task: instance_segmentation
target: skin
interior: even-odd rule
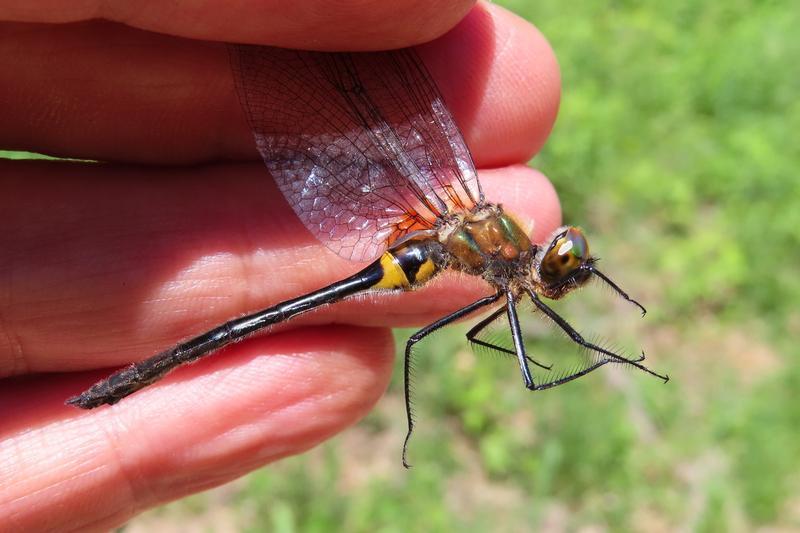
[[[303,317],[268,336],[250,339],[176,373],[114,406],[85,412],[62,404],[114,368],[144,357],[232,317],[311,290],[354,272],[360,265],[338,258],[305,231],[262,168],[235,93],[222,40],[335,49],[364,49],[410,45],[437,38],[419,49],[471,147],[487,197],[502,204],[524,223],[535,219],[534,239],[540,241],[561,222],[557,198],[546,177],[522,165],[541,148],[555,120],[560,90],[558,68],[547,42],[532,26],[498,7],[467,2],[325,2],[273,2],[204,2],[202,8],[152,1],[129,13],[99,2],[0,2],[0,64],[0,100],[5,104],[0,147],[109,162],[105,164],[0,161],[0,474],[0,530],[88,530],[115,527],[142,510],[233,479],[277,459],[309,449],[357,421],[371,409],[389,382],[394,348],[389,327],[425,324],[490,292],[480,281],[447,274],[419,293],[382,295],[339,304]],[[123,23],[76,22],[99,17]],[[285,20],[264,13],[286,13]]]

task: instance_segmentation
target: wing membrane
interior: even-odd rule
[[[389,243],[414,230],[432,228],[438,219],[454,211],[468,210],[483,199],[471,156],[461,134],[429,74],[413,50],[361,53],[323,53],[244,45],[230,45],[230,53],[237,89],[264,162],[293,209],[311,232],[339,255],[357,261],[376,258]]]

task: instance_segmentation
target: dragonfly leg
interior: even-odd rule
[[[414,426],[413,415],[410,396],[410,368],[413,352],[414,345],[419,342],[432,333],[449,324],[472,313],[481,308],[496,302],[501,297],[503,293],[499,291],[497,293],[480,299],[436,321],[421,329],[412,335],[407,342],[404,357],[404,386],[405,404],[408,428],[403,447],[402,456],[402,460],[404,467],[409,468],[411,467],[407,460],[407,454],[409,442],[413,431]]]
[[[532,380],[530,386],[526,380],[526,387],[530,390],[535,391],[548,389],[568,382],[584,375],[585,375],[611,361],[610,359],[604,359],[580,371],[553,381],[541,384],[534,384]],[[504,312],[508,312],[507,308],[501,308],[472,328],[468,333],[468,337],[476,335],[485,327]],[[518,328],[518,320],[515,307],[513,310],[513,320],[509,312],[509,319],[512,330],[512,337],[515,333],[515,323]],[[541,365],[527,356],[524,352],[524,345],[520,342],[519,346],[522,350],[522,356],[527,360],[541,366]],[[498,347],[496,348],[516,356],[518,354],[505,348]],[[521,341],[521,333],[517,333],[518,337]],[[525,369],[523,369],[523,378],[525,378]]]
[[[527,363],[529,358],[526,354],[518,316],[516,310],[516,301],[513,292],[507,291],[506,311],[516,354],[518,359],[520,369],[526,388],[535,390],[535,385],[529,368]]]
[[[515,352],[511,350],[477,338],[476,336],[506,311],[505,307],[501,307],[482,320],[467,332],[466,337],[468,342],[494,350],[507,355],[516,356]],[[526,359],[531,363],[543,369],[548,370],[552,370],[552,365],[545,365],[526,355]]]
[[[529,389],[536,391],[552,388],[563,384],[583,376],[612,361],[611,359],[603,359],[588,367],[582,370],[556,380],[532,387]]]
[[[655,372],[643,365],[638,364],[645,359],[644,351],[638,359],[630,359],[601,347],[586,340],[563,318],[547,305],[532,291],[527,291],[536,307],[547,316],[567,334],[572,341],[583,347],[601,354],[605,355],[610,358],[608,361],[631,365],[662,380],[666,383],[670,378],[666,375],[662,375]],[[585,374],[601,365],[596,365],[583,371],[581,375]]]

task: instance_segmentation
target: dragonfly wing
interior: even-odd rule
[[[287,200],[308,229],[337,254],[354,261],[375,259],[391,242],[414,230],[433,228],[440,217],[471,208],[483,199],[475,169],[468,149],[439,92],[416,53],[409,49],[388,52],[346,53],[311,52],[247,45],[230,45],[230,55],[239,96],[264,162]]]

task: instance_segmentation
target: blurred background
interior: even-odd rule
[[[507,0],[499,2],[536,24],[551,42],[562,68],[564,94],[557,125],[543,152],[530,163],[552,178],[563,202],[565,221],[583,226],[609,274],[649,308],[642,321],[636,309],[595,285],[557,306],[581,331],[600,334],[633,352],[645,347],[649,365],[672,376],[668,385],[637,371],[608,367],[558,389],[533,395],[524,389],[514,360],[475,356],[462,338],[467,326],[451,328],[420,348],[416,376],[417,432],[411,446],[413,469],[405,472],[399,462],[404,426],[400,361],[390,390],[367,420],[310,453],[269,466],[231,484],[146,513],[128,524],[126,531],[410,531],[483,530],[646,531],[800,530],[800,362],[798,350],[800,327],[800,97],[800,10],[792,0],[715,2],[676,0],[670,2]],[[533,352],[556,357],[575,348],[539,323],[527,341]],[[397,331],[398,348],[409,332]]]

